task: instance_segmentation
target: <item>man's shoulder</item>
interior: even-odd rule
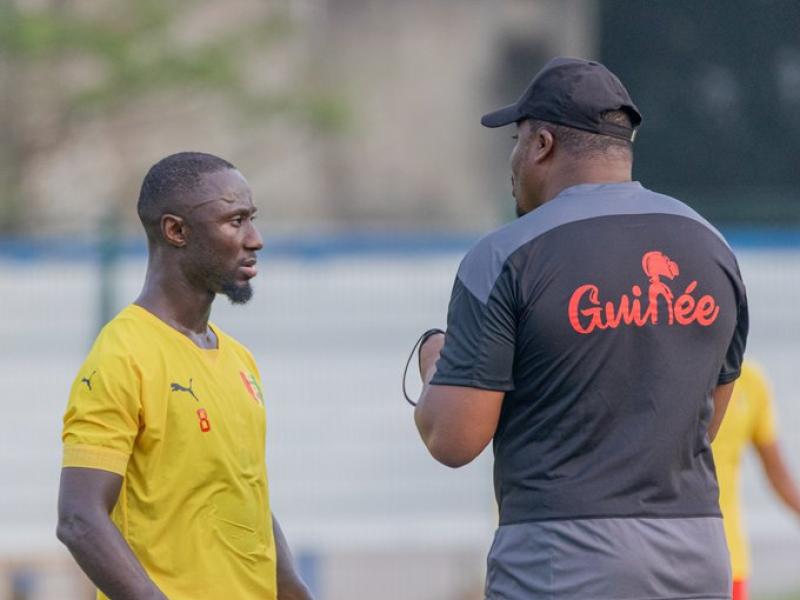
[[[506,261],[513,251],[525,243],[530,236],[526,236],[526,226],[520,222],[527,217],[521,218],[495,229],[478,240],[467,252],[460,264],[457,277],[470,292],[483,303],[487,301],[496,280],[500,274]]]
[[[476,242],[466,254],[459,267],[458,278],[480,301],[485,303],[509,258],[523,247],[527,247],[545,234],[558,227],[575,220],[575,216],[569,208],[565,212],[565,202],[548,202],[528,213],[489,232]]]
[[[224,346],[229,351],[239,356],[255,365],[255,361],[251,351],[241,342],[231,335],[227,333],[214,323],[210,323],[219,339],[220,347]]]
[[[533,243],[543,239],[557,239],[550,236],[559,234],[565,227],[604,217],[625,217],[637,215],[661,215],[689,220],[729,251],[730,247],[722,234],[694,209],[677,198],[648,189],[637,182],[624,182],[617,184],[582,184],[565,189],[553,199],[525,215],[486,234],[467,253],[459,266],[458,278],[482,302],[486,301],[494,284],[510,257],[521,249],[531,247]]]
[[[683,201],[675,197],[643,187],[642,186],[641,193],[642,203],[649,207],[653,212],[685,218],[695,222],[730,250],[728,242],[722,233],[702,215],[695,209]]]
[[[151,331],[146,321],[138,314],[134,305],[130,305],[123,309],[103,326],[96,339],[97,342],[129,344],[133,340],[151,335]]]
[[[635,182],[626,182],[622,184],[581,184],[564,189],[551,200],[524,215],[489,232],[474,244],[465,257],[465,262],[478,261],[485,263],[501,263],[522,246],[561,226],[597,217],[622,215],[637,212],[677,212],[702,219],[695,211],[677,199],[650,190]],[[597,196],[607,198],[612,202],[599,202]]]
[[[159,328],[156,323],[151,322],[152,317],[145,315],[143,309],[134,305],[129,305],[123,309],[103,327],[95,339],[90,354],[96,357],[107,357],[143,359],[152,354],[160,345],[160,340],[165,339],[163,332]]]
[[[247,350],[243,343],[224,330],[215,322],[209,322],[209,325],[213,330],[219,339],[220,343],[226,345],[231,349],[236,351]]]

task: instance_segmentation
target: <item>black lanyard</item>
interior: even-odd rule
[[[421,349],[427,339],[434,335],[441,333],[442,334],[446,333],[442,330],[435,327],[424,332],[418,339],[412,348],[412,349],[404,369],[402,380],[402,391],[405,398],[408,403],[413,406],[418,405],[409,396],[407,392],[406,386],[407,372],[414,354],[418,347]]]

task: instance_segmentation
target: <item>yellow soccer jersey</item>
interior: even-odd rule
[[[206,351],[141,307],[132,304],[115,317],[101,332],[73,384],[64,420],[64,466],[96,468],[114,472],[125,478],[111,517],[149,575],[171,600],[276,599],[276,561],[265,464],[266,419],[259,375],[251,354],[235,340],[212,326],[218,338],[218,349]]]
[[[743,526],[739,500],[740,468],[743,453],[750,444],[762,445],[772,443],[776,437],[774,414],[768,384],[760,371],[752,363],[744,363],[740,377],[736,382],[731,400],[719,431],[712,445],[720,491],[720,505],[724,520],[724,526],[730,553],[734,580],[747,579],[750,570],[749,555]]]

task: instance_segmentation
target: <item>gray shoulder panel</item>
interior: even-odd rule
[[[483,238],[467,253],[459,268],[458,277],[466,288],[481,302],[485,304],[506,261],[514,251],[554,228],[570,223],[594,218],[619,215],[661,214],[685,217],[703,225],[727,245],[722,235],[698,213],[683,203],[673,198],[647,190],[637,182],[612,184],[583,184],[568,188],[553,199],[530,213],[494,231]]]

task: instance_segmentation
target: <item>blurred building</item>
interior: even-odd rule
[[[112,213],[120,214],[129,230],[136,230],[135,201],[143,172],[164,154],[186,149],[207,150],[233,160],[250,179],[265,221],[274,228],[384,227],[482,229],[512,214],[505,164],[512,145],[507,132],[493,135],[479,125],[480,114],[516,96],[534,70],[554,54],[594,55],[596,20],[593,2],[515,2],[357,0],[188,2],[179,13],[116,2],[113,6],[68,0],[49,3],[19,0],[6,23],[17,21],[18,46],[6,50],[4,125],[10,144],[5,162],[5,230],[34,234],[87,232]],[[97,42],[89,45],[58,25],[65,19],[73,28],[84,28]],[[24,50],[43,25],[52,29],[39,50]]]
[[[6,231],[37,234],[87,232],[111,215],[121,217],[128,230],[135,230],[135,201],[143,172],[165,153],[197,148],[229,157],[249,177],[269,225],[275,229],[382,228],[482,229],[512,215],[506,164],[511,145],[507,131],[488,131],[478,124],[481,113],[517,97],[535,71],[552,56],[562,54],[602,59],[625,80],[646,118],[637,142],[636,176],[649,185],[686,199],[715,221],[800,224],[800,212],[795,207],[800,179],[800,52],[800,5],[790,0],[758,0],[743,4],[673,2],[652,4],[626,0],[393,1],[389,0],[232,0],[224,4],[195,0],[172,7],[157,2],[98,4],[80,0],[9,0],[0,7],[0,132],[6,142],[0,156],[0,227]]]
[[[270,418],[268,460],[274,507],[320,599],[465,600],[481,597],[484,563],[495,521],[488,454],[463,470],[452,471],[433,462],[420,444],[399,390],[403,363],[418,332],[444,321],[453,276],[467,241],[513,215],[508,166],[512,131],[484,129],[478,122],[483,113],[515,99],[538,68],[556,54],[601,58],[624,80],[646,118],[636,144],[635,176],[659,191],[676,194],[721,225],[746,228],[731,235],[748,287],[752,316],[750,350],[772,375],[778,408],[786,423],[798,422],[795,388],[800,212],[796,206],[800,185],[800,3],[788,0],[753,0],[749,3],[643,2],[635,0],[274,0],[94,2],[90,0],[5,0],[0,3],[0,337],[0,478],[0,599],[87,598],[92,592],[53,533],[60,457],[60,419],[72,378],[101,320],[135,296],[145,267],[134,203],[144,171],[165,154],[186,149],[211,151],[235,162],[251,182],[268,242],[253,304],[240,310],[218,302],[213,319],[252,348],[263,372]],[[756,594],[797,590],[797,535],[759,485],[744,490],[754,545]],[[91,235],[110,222],[135,243],[101,256],[99,271]],[[791,463],[798,465],[800,430],[786,425],[783,437]]]

